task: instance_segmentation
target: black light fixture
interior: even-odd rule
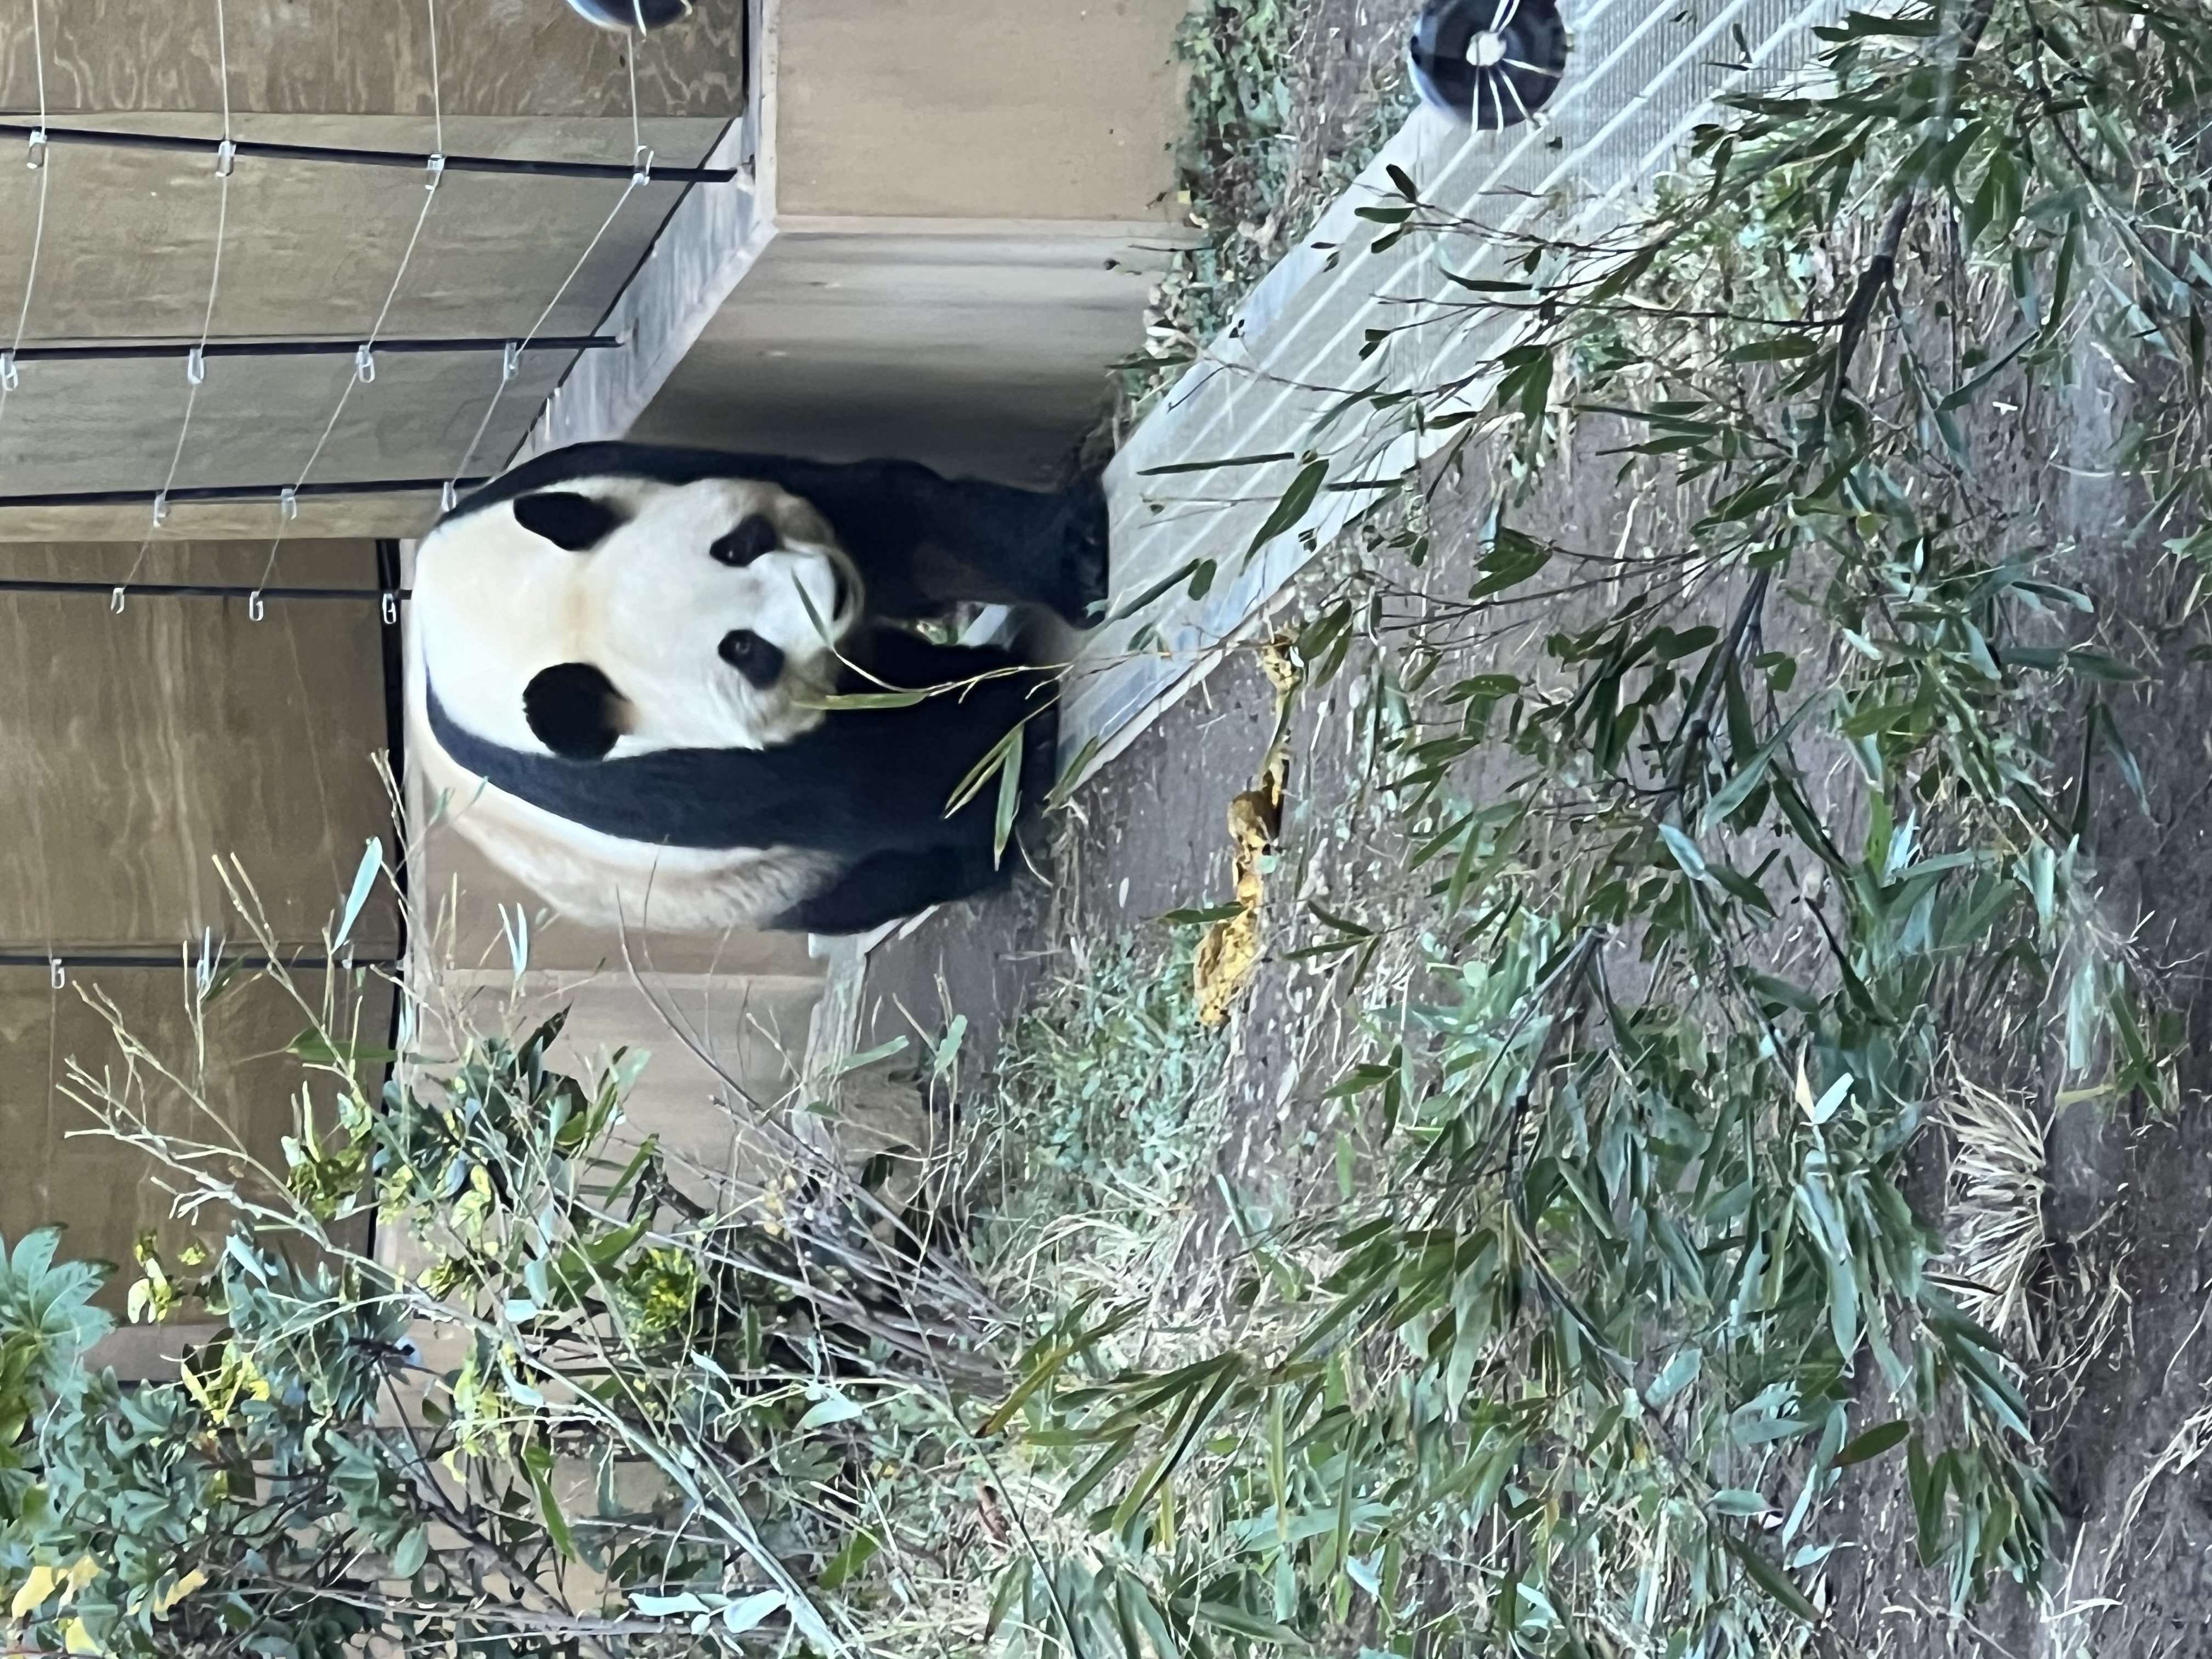
[[[665,27],[686,16],[694,9],[694,0],[568,0],[572,9],[588,21],[604,28],[640,33]]]
[[[1431,0],[1417,21],[1409,46],[1410,69],[1419,92],[1431,106],[1481,130],[1496,131],[1526,122],[1552,98],[1564,74],[1568,55],[1567,33],[1556,0]]]

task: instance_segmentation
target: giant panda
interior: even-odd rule
[[[1049,678],[1002,652],[936,646],[896,625],[971,600],[1046,607],[1079,627],[1104,592],[1106,542],[1104,499],[1094,483],[1050,495],[945,477],[911,462],[831,463],[622,443],[588,443],[538,456],[467,496],[441,518],[416,550],[405,688],[410,737],[430,790],[461,834],[561,911],[588,924],[713,933],[743,927],[850,934],[1001,883],[1007,861],[994,854],[995,788],[947,817],[958,783],[1024,721],[1022,793],[1034,802],[1050,783],[1054,743]],[[967,684],[904,707],[819,708],[824,695]]]

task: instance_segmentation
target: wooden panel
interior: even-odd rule
[[[64,146],[46,163],[46,216],[28,316],[27,343],[108,337],[198,337],[222,228],[222,270],[211,331],[219,337],[366,337],[391,293],[419,219],[422,228],[383,329],[387,335],[521,336],[544,315],[549,332],[587,332],[605,312],[678,198],[679,185],[653,185],[622,201],[628,181],[450,173],[423,220],[424,175],[405,169],[241,160],[231,181],[226,221],[218,182],[204,156]],[[628,122],[449,125],[448,144],[471,142],[489,153],[629,163],[632,134]],[[283,142],[413,145],[392,124],[316,118],[251,123],[253,134]],[[0,225],[27,227],[37,220],[41,173],[0,161]],[[33,238],[13,231],[0,244],[0,289],[10,327],[32,270]],[[663,158],[690,160],[711,146],[718,128],[708,123],[654,124],[646,139]],[[562,286],[618,201],[623,209],[574,281]]]
[[[273,534],[281,520],[273,488],[296,481],[313,458],[313,481],[450,478],[495,398],[498,408],[471,471],[495,471],[574,356],[538,351],[525,355],[516,380],[501,386],[501,354],[489,354],[379,356],[374,382],[356,385],[353,357],[213,360],[192,403],[191,425],[176,473],[177,485],[269,485],[273,491],[247,520]],[[159,489],[168,477],[190,392],[179,359],[27,364],[0,434],[0,491]],[[143,536],[151,508],[140,507],[126,518],[126,535]]]
[[[436,21],[437,80],[447,114],[629,114],[626,37],[586,25],[558,0],[227,0],[222,7],[232,103],[236,109],[309,113],[431,113],[433,18]],[[48,107],[58,112],[221,108],[216,0],[38,0],[46,47]],[[647,38],[637,53],[639,104],[645,113],[732,115],[742,106],[744,69],[743,0],[703,0],[693,19]],[[28,0],[10,0],[0,15],[0,106],[34,110],[39,106]]]
[[[786,0],[776,27],[776,160],[779,212],[787,215],[1176,222],[1174,149],[1183,127],[1182,78],[1172,46],[1188,0]]]
[[[256,884],[281,937],[312,941],[343,895],[368,836],[390,833],[386,801],[373,762],[386,742],[380,621],[374,603],[274,602],[257,624],[240,601],[137,599],[118,617],[99,595],[0,596],[0,842],[11,854],[0,870],[0,945],[157,945],[233,928],[214,860],[235,854]],[[271,568],[268,542],[149,547],[138,579],[255,584]],[[136,547],[16,544],[0,547],[0,574],[114,581],[130,571]],[[276,581],[374,586],[371,544],[290,543],[275,560]],[[367,917],[358,936],[364,951],[387,952],[395,944],[395,919],[383,912]]]
[[[422,536],[439,515],[441,497],[434,491],[412,494],[301,499],[297,518],[289,523],[288,541],[301,544],[318,539],[404,538]],[[143,503],[113,507],[0,507],[0,543],[128,543],[134,548],[149,526],[149,507]],[[242,502],[187,503],[173,506],[165,530],[173,538],[212,540],[270,538],[279,526],[279,513],[272,499]]]
[[[174,1176],[164,1176],[147,1157],[95,1132],[94,1116],[65,1091],[70,1062],[125,1085],[130,1069],[95,997],[110,998],[125,1030],[179,1076],[191,1076],[198,1041],[186,1011],[191,993],[179,973],[137,969],[76,975],[58,992],[43,971],[0,969],[0,1131],[9,1153],[0,1164],[0,1233],[11,1242],[40,1225],[63,1224],[68,1255],[105,1260],[124,1268],[102,1300],[119,1310],[136,1238],[151,1231],[170,1249],[191,1237],[219,1243],[226,1222],[216,1213],[185,1226],[169,1220]],[[285,1049],[308,1022],[300,1008],[272,985],[250,980],[209,1005],[204,1031],[206,1062],[204,1097],[220,1121],[213,1124],[191,1106],[183,1092],[140,1068],[138,1098],[149,1120],[163,1133],[216,1142],[233,1133],[271,1170],[283,1170],[281,1138],[293,1130],[293,1097],[303,1072]],[[364,1041],[381,1042],[389,1029],[391,988],[371,978],[362,988],[360,1014]],[[306,998],[320,1000],[321,976],[309,975],[298,981]]]
[[[210,331],[217,337],[365,338],[382,315],[384,336],[491,338],[592,331],[647,247],[682,187],[659,184],[629,195],[623,181],[447,174],[426,220],[422,177],[407,170],[242,162],[231,183],[227,221],[220,216],[220,185],[201,157],[69,148],[49,159],[47,217],[33,284],[31,237],[0,237],[0,292],[11,311],[30,283],[29,342],[198,337],[221,231],[222,270]],[[379,358],[375,381],[355,386],[351,358],[212,359],[176,480],[179,484],[280,485],[311,471],[315,481],[444,478],[460,471],[487,410],[497,405],[469,468],[489,474],[505,464],[570,359],[535,352],[503,390],[497,354]],[[180,358],[147,362],[25,363],[0,421],[0,493],[159,488],[168,474],[189,392]],[[447,137],[489,152],[629,161],[632,133],[628,121],[454,121]],[[382,144],[410,141],[385,120],[290,118],[255,126],[278,138]],[[428,515],[408,502],[324,517],[324,534],[359,527],[418,534]],[[647,137],[659,154],[690,161],[712,145],[718,123],[689,120],[649,123]],[[137,507],[73,528],[50,518],[15,523],[0,534],[139,535],[146,511]],[[35,220],[40,173],[0,164],[0,225]],[[274,520],[273,505],[194,515],[197,534],[249,533]],[[419,220],[422,229],[388,313],[384,309]],[[617,201],[623,210],[592,246]],[[343,396],[343,416],[323,435]]]

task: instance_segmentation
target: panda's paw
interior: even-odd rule
[[[1056,499],[1048,557],[1054,574],[1052,608],[1069,623],[1087,628],[1099,621],[1109,591],[1109,517],[1105,494],[1097,478],[1090,478],[1063,491]]]

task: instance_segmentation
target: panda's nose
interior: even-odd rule
[[[781,678],[785,664],[785,654],[779,647],[750,629],[737,629],[725,635],[719,647],[719,656],[755,688],[766,690]]]

